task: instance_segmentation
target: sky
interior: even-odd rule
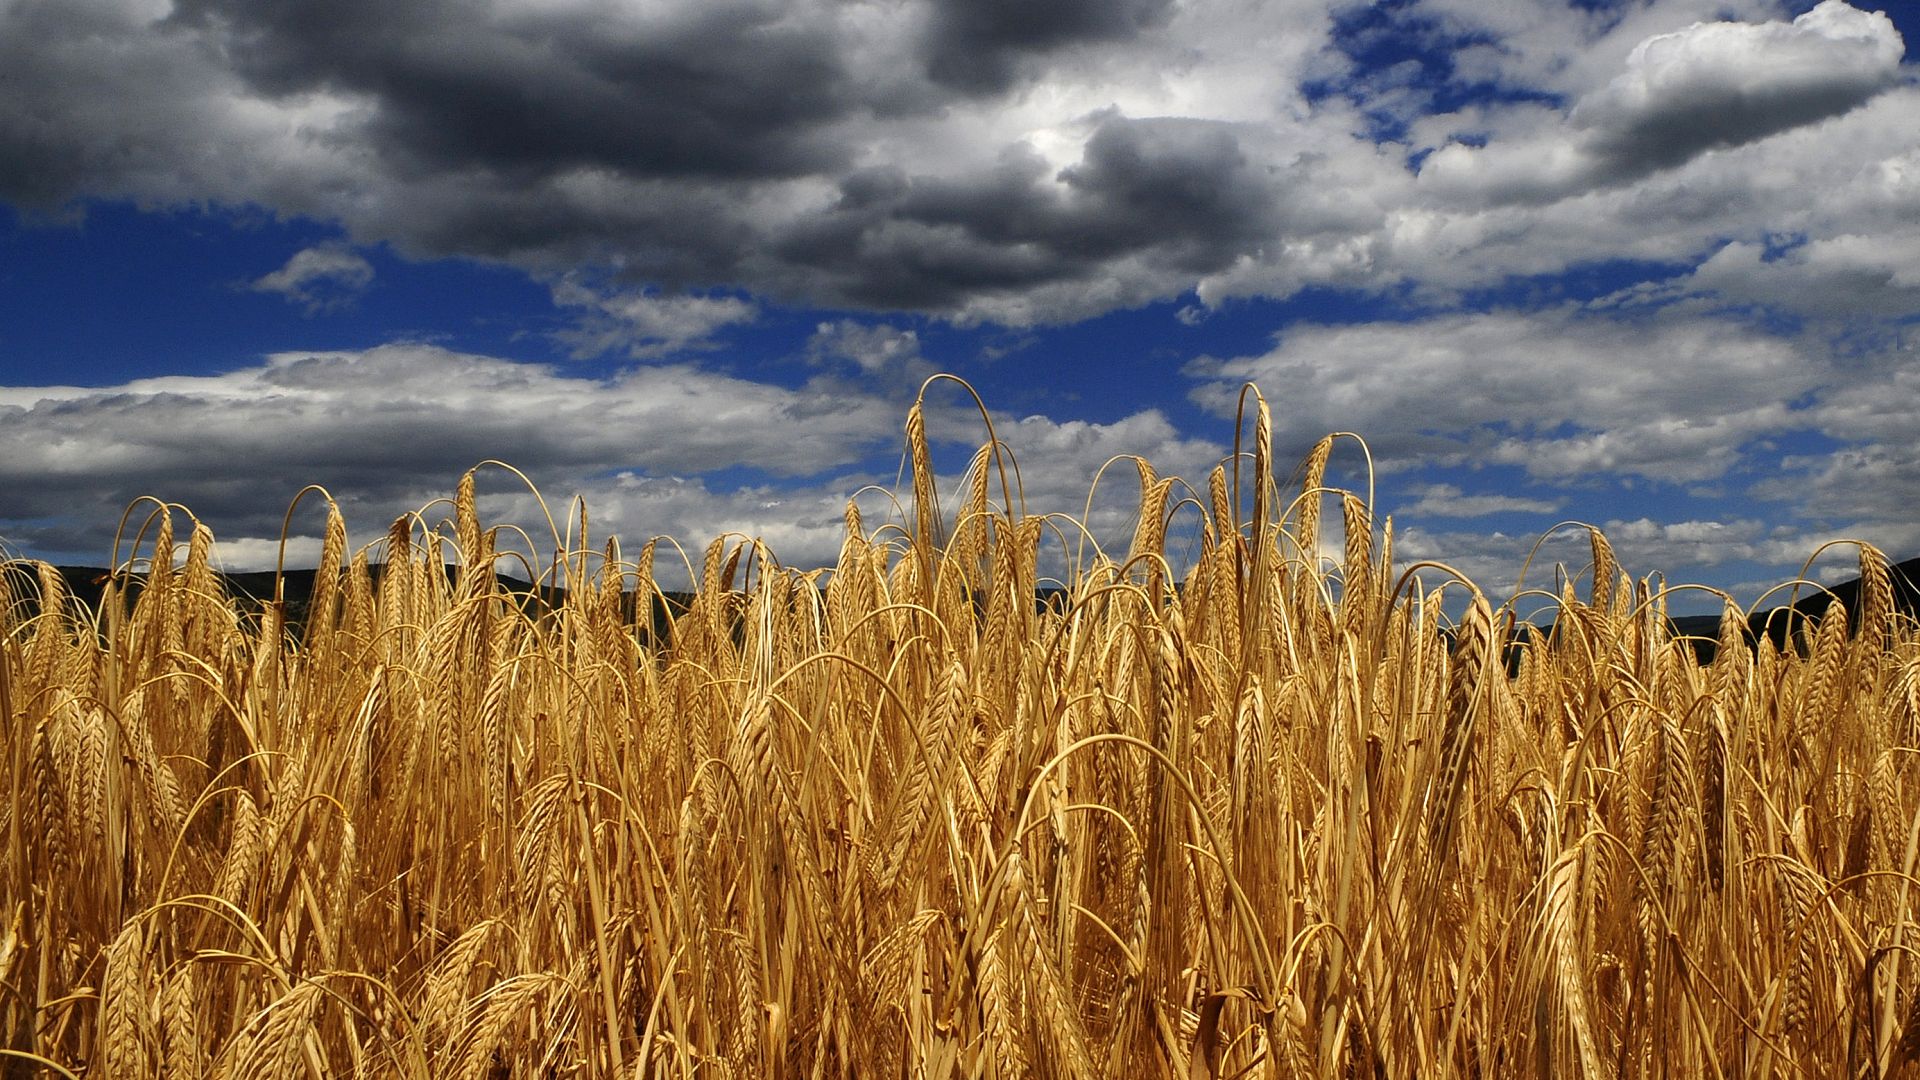
[[[1920,6],[1730,0],[1052,0],[0,0],[0,546],[23,556],[104,565],[126,507],[144,494],[181,504],[213,528],[230,570],[274,564],[291,500],[308,483],[326,486],[360,544],[451,492],[463,472],[489,458],[513,463],[561,514],[580,495],[595,538],[617,532],[629,553],[656,533],[697,548],[731,529],[762,537],[788,566],[831,564],[851,495],[876,525],[900,479],[905,412],[930,374],[950,371],[974,386],[1019,464],[1028,510],[1090,515],[1094,537],[1124,549],[1139,489],[1129,453],[1196,486],[1233,450],[1240,388],[1252,381],[1269,402],[1281,478],[1326,433],[1345,430],[1328,473],[1393,517],[1398,558],[1447,560],[1497,596],[1514,589],[1530,548],[1562,520],[1602,526],[1627,570],[1727,589],[1745,604],[1834,538],[1864,538],[1898,560],[1920,555],[1920,67],[1909,56]],[[965,391],[941,382],[928,391],[928,429],[948,494],[986,432]],[[491,467],[479,475],[483,518],[533,521],[522,481]],[[324,518],[311,499],[291,519],[289,560],[312,564]],[[1586,540],[1563,528],[1540,556],[1580,570]],[[1832,550],[1814,573],[1850,577],[1851,551]]]

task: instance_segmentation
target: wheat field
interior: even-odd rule
[[[1873,1077],[1920,1072],[1920,959],[1915,953],[1920,634],[1894,607],[1886,557],[1860,543],[1860,612],[1833,605],[1780,644],[1747,638],[1747,614],[1729,601],[1710,663],[1668,629],[1666,588],[1623,572],[1601,532],[1590,532],[1591,564],[1550,575],[1539,633],[1443,565],[1398,566],[1366,495],[1324,488],[1330,457],[1360,444],[1331,436],[1277,483],[1266,403],[1248,396],[1246,448],[1196,492],[1139,464],[1139,524],[1126,551],[1093,551],[1042,604],[1038,550],[1065,518],[1025,513],[997,442],[983,448],[943,517],[919,404],[906,419],[913,492],[903,521],[870,528],[851,505],[837,565],[799,573],[748,537],[721,537],[704,550],[689,603],[654,621],[656,545],[591,544],[584,519],[540,598],[513,594],[494,574],[503,533],[477,517],[474,472],[459,480],[447,528],[404,517],[381,541],[354,549],[333,509],[306,618],[227,595],[211,564],[212,535],[176,506],[136,515],[135,559],[96,607],[72,602],[50,566],[0,576],[0,747],[7,782],[0,870],[0,1007],[6,1076],[214,1077]],[[1172,519],[1197,523],[1197,553],[1168,555]]]

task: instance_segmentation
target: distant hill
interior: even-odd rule
[[[295,630],[304,625],[316,574],[315,569],[288,570],[279,576],[286,626]],[[97,610],[111,575],[104,567],[56,566],[70,596],[93,610]],[[231,595],[265,604],[275,596],[276,573],[269,571],[217,574]],[[521,579],[496,573],[496,580],[505,593],[519,597],[529,610],[539,606],[556,607],[564,603],[567,594],[564,588],[537,587]],[[655,632],[665,632],[669,609],[678,614],[692,603],[690,593],[668,592],[653,599]],[[14,594],[31,604],[38,593],[37,580],[30,564],[14,563],[4,569],[14,577]],[[129,598],[137,597],[144,575],[129,575]],[[384,567],[380,563],[368,567],[376,587]],[[630,591],[623,599],[630,614],[636,599]],[[450,565],[446,568],[450,579],[457,573],[457,567]]]
[[[1857,628],[1860,609],[1861,580],[1857,577],[1825,588],[1802,587],[1799,598],[1789,606],[1783,605],[1749,614],[1748,639],[1756,643],[1763,635],[1777,646],[1784,646],[1793,628],[1800,620],[1823,616],[1831,600],[1838,598],[1846,607],[1852,625]],[[1913,558],[1891,566],[1895,610],[1920,618],[1920,558]],[[1670,620],[1676,634],[1693,637],[1696,653],[1709,660],[1717,647],[1720,617],[1715,615],[1677,617]]]
[[[1778,646],[1784,645],[1797,619],[1821,617],[1831,599],[1841,599],[1857,626],[1861,581],[1856,577],[1825,588],[1806,587],[1791,606],[1782,605],[1749,615],[1749,642],[1757,642],[1763,634]],[[315,570],[290,570],[280,575],[287,624],[291,629],[303,625],[314,582]],[[1675,616],[1669,621],[1676,636],[1689,637],[1702,662],[1711,659],[1718,645],[1719,615]],[[100,567],[58,566],[69,593],[92,609],[97,609],[110,573]],[[1892,565],[1895,610],[1920,619],[1920,557]],[[273,598],[276,575],[270,571],[220,575],[231,594],[263,602]],[[565,602],[566,590],[557,588],[538,588],[521,579],[497,574],[496,579],[505,592],[524,597],[528,606],[557,606]],[[670,615],[685,611],[693,597],[687,592],[668,592],[653,599],[652,623],[656,633],[665,633]],[[14,595],[32,598],[38,589],[26,564],[15,563],[5,569],[16,577]],[[1036,597],[1038,607],[1057,606],[1062,598],[1055,589]],[[383,566],[370,566],[376,585]],[[624,599],[630,613],[635,599],[630,592]],[[446,570],[451,577],[458,569],[451,565]],[[139,576],[132,578],[137,595]]]

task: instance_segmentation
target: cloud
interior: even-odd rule
[[[1899,81],[1900,39],[1886,19],[1830,2],[1792,22],[1765,22],[1759,1],[1670,0],[1591,13],[1533,0],[1491,6],[1427,0],[1391,12],[1451,51],[1456,114],[1420,116],[1432,78],[1374,70],[1339,51],[1331,0],[1007,4],[1000,0],[908,0],[883,6],[822,0],[675,0],[640,6],[525,0],[443,0],[428,4],[96,0],[0,6],[0,198],[50,214],[84,198],[127,198],[145,205],[247,205],[341,224],[354,244],[388,243],[404,257],[460,256],[514,264],[544,282],[587,281],[574,348],[660,356],[704,341],[610,309],[637,295],[662,318],[720,325],[728,302],[893,312],[1020,326],[1067,322],[1196,291],[1207,306],[1243,295],[1285,297],[1311,285],[1367,290],[1470,288],[1610,257],[1698,262],[1731,241],[1759,242],[1763,230],[1874,237],[1920,202],[1899,173],[1920,91]],[[1406,141],[1380,141],[1374,112],[1406,118]],[[1307,100],[1307,85],[1341,79],[1353,96]]]
[[[1789,23],[1699,22],[1678,31],[1652,36],[1639,43],[1626,58],[1624,70],[1604,86],[1581,97],[1563,123],[1547,130],[1478,147],[1455,142],[1436,150],[1421,168],[1423,186],[1473,200],[1542,202],[1629,182],[1685,163],[1710,150],[1735,148],[1848,112],[1896,83],[1905,45],[1885,14],[1863,12],[1837,0],[1828,0]]]
[[[265,6],[239,0],[181,0],[163,26],[230,50],[234,70],[258,93],[276,100],[317,92],[343,93],[378,104],[354,126],[382,161],[403,168],[456,171],[477,168],[531,175],[585,164],[643,176],[774,177],[805,174],[844,160],[847,150],[825,127],[861,103],[862,92],[833,33],[838,20],[830,8],[742,0],[613,10],[600,5],[347,2],[300,0]]]
[[[447,491],[462,472],[488,457],[508,460],[561,496],[624,471],[651,476],[694,476],[743,468],[795,487],[897,443],[900,418],[890,404],[876,398],[785,389],[674,365],[645,366],[610,378],[586,378],[556,369],[416,345],[391,345],[361,352],[289,353],[225,375],[147,379],[107,388],[9,387],[0,392],[0,529],[41,549],[105,556],[104,533],[126,504],[145,493],[184,503],[235,539],[277,535],[284,503],[308,482],[324,484],[373,529]]]
[[[710,335],[727,326],[749,323],[758,317],[758,305],[749,299],[725,295],[663,294],[651,288],[610,288],[589,283],[578,275],[568,275],[553,285],[551,291],[556,306],[579,313],[575,325],[554,335],[579,359],[619,352],[636,359],[654,359],[715,348]]]
[[[1861,537],[1895,553],[1920,551],[1920,523],[1912,509],[1920,503],[1920,461],[1911,451],[1914,415],[1920,415],[1920,366],[1916,366],[1915,345],[1909,341],[1887,351],[1850,360],[1856,368],[1847,383],[1822,395],[1808,411],[1826,445],[1792,447],[1753,485],[1752,494],[1800,520],[1815,524],[1833,535]]]
[[[1313,164],[1275,165],[1271,136],[1244,125],[1187,117],[1128,117],[1110,109],[1091,119],[1077,158],[1058,168],[1029,143],[1010,144],[988,165],[956,173],[928,176],[885,166],[849,175],[830,209],[793,225],[775,246],[782,258],[826,269],[838,295],[873,308],[932,310],[1014,324],[1068,320],[1145,302],[1167,293],[1170,271],[1186,282],[1244,259],[1285,226],[1318,231],[1354,213],[1309,183]]]
[[[1184,435],[1159,409],[1146,409],[1107,423],[1032,414],[1017,418],[995,417],[995,431],[1006,452],[1014,499],[1027,514],[1049,515],[1055,527],[1043,542],[1042,573],[1062,575],[1070,558],[1093,558],[1096,548],[1117,561],[1124,558],[1139,518],[1139,473],[1129,457],[1144,458],[1161,477],[1179,477],[1204,494],[1208,472],[1228,455],[1227,447],[1215,440]],[[927,428],[933,442],[977,448],[987,437],[969,398],[960,408],[946,408],[934,399]],[[1177,564],[1191,553],[1183,545],[1197,517],[1189,506],[1170,531],[1168,554]],[[950,521],[964,492],[961,475],[941,474],[938,489]],[[997,506],[1004,504],[998,474],[990,474],[989,498]],[[1190,492],[1175,487],[1170,507]]]
[[[1698,266],[1682,286],[1736,302],[1758,304],[1777,310],[1827,316],[1874,315],[1900,318],[1920,309],[1920,227],[1895,233],[1869,236],[1850,233],[1810,240],[1770,252],[1764,243],[1731,241]]]
[[[1732,587],[1737,602],[1750,605],[1762,591],[1788,578],[1830,533],[1774,528],[1755,518],[1661,521],[1644,518],[1611,518],[1596,522],[1613,549],[1622,569],[1637,578],[1658,572],[1671,585],[1724,581],[1729,573],[1759,575]],[[1482,532],[1432,529],[1416,523],[1395,530],[1395,558],[1402,566],[1429,558],[1458,569],[1497,602],[1515,594],[1520,587],[1556,592],[1558,581],[1581,575],[1578,592],[1586,597],[1591,550],[1586,531],[1569,527],[1544,538],[1540,532]],[[1720,604],[1708,594],[1687,590],[1670,595],[1670,607],[1677,612],[1717,612]],[[1427,576],[1428,589],[1440,583],[1438,575]],[[1536,605],[1522,602],[1522,615]]]
[[[1415,0],[1402,10],[1400,21],[1432,48],[1447,48],[1453,82],[1505,90],[1540,91],[1568,102],[1595,91],[1617,76],[1636,47],[1651,37],[1678,32],[1703,21],[1756,22],[1779,17],[1780,7],[1771,0],[1660,0],[1630,5],[1569,6],[1562,0],[1514,0],[1496,5],[1474,0]]]
[[[1793,343],[1746,324],[1709,318],[1613,317],[1567,307],[1531,314],[1512,311],[1440,316],[1412,322],[1333,326],[1305,324],[1290,328],[1265,354],[1228,359],[1203,358],[1188,365],[1195,401],[1218,416],[1231,416],[1241,384],[1285,389],[1285,407],[1274,410],[1276,453],[1300,454],[1327,431],[1362,432],[1385,468],[1404,469],[1420,464],[1510,464],[1537,480],[1563,482],[1592,477],[1637,477],[1672,482],[1711,480],[1736,467],[1751,439],[1811,422],[1785,404],[1820,387],[1830,377]]]
[[[1881,92],[1855,109],[1817,124],[1802,125],[1733,149],[1699,155],[1678,166],[1551,201],[1512,200],[1492,180],[1443,191],[1424,174],[1402,186],[1378,180],[1387,165],[1349,156],[1337,160],[1338,189],[1380,212],[1377,222],[1323,230],[1310,239],[1290,237],[1200,279],[1196,291],[1210,308],[1237,297],[1286,296],[1310,284],[1406,296],[1418,307],[1442,310],[1460,305],[1463,296],[1490,290],[1526,303],[1553,303],[1568,285],[1557,276],[1592,269],[1648,288],[1673,286],[1668,295],[1702,295],[1819,317],[1825,313],[1897,319],[1903,297],[1897,272],[1920,247],[1920,156],[1916,156],[1913,116],[1920,113],[1920,85],[1908,81]],[[1481,133],[1494,145],[1562,139],[1563,109],[1538,102],[1486,108]],[[1764,268],[1776,286],[1755,285],[1747,296],[1730,280],[1687,282],[1685,277],[1731,242],[1785,255]],[[1868,265],[1839,270],[1846,237],[1871,237],[1881,250]],[[1413,145],[1431,146],[1464,120],[1436,116],[1436,128],[1416,136]]]
[[[210,42],[193,30],[165,22],[165,9],[144,0],[103,0],[84,4],[29,2],[0,6],[0,69],[9,73],[0,87],[0,197],[40,210],[56,210],[74,198],[107,196],[177,204],[249,201],[290,213],[326,210],[326,192],[351,192],[353,177],[373,164],[353,147],[321,136],[349,120],[359,102],[325,90],[273,102],[253,97],[235,73],[209,55]]]
[[[1180,476],[1202,488],[1209,470],[1227,456],[1227,448],[1215,440],[1183,435],[1160,409],[1146,409],[1110,423],[1058,419],[1035,414],[997,425],[998,434],[1017,454],[1025,487],[1036,508],[1079,507],[1096,472],[1118,455],[1136,455],[1150,462],[1161,475]],[[1136,508],[1131,501],[1138,495],[1135,470],[1123,467],[1117,474],[1110,469],[1106,483],[1116,483],[1129,510]]]
[[[630,550],[657,533],[697,546],[728,530],[761,536],[791,565],[825,565],[837,554],[846,499],[867,483],[891,483],[903,450],[904,406],[896,397],[841,384],[791,389],[671,364],[645,365],[609,378],[586,377],[567,370],[407,343],[359,351],[280,354],[230,374],[149,378],[105,388],[0,386],[0,537],[38,553],[80,561],[104,561],[120,511],[142,494],[184,504],[231,544],[225,555],[233,568],[257,567],[276,546],[286,505],[307,483],[322,484],[338,499],[358,540],[376,539],[395,517],[449,495],[463,472],[491,457],[513,464],[538,483],[558,516],[575,493],[586,498],[596,535],[619,534]],[[1102,424],[1036,415],[1002,421],[998,430],[1018,462],[1032,511],[1079,514],[1096,470],[1117,453],[1143,453],[1164,470],[1202,475],[1225,450],[1216,443],[1183,436],[1161,412],[1148,410]],[[482,514],[545,535],[545,521],[515,480],[491,471],[482,483]],[[977,446],[986,436],[972,407],[936,395],[928,410],[929,435],[943,451]],[[1094,526],[1123,544],[1136,510],[1132,468],[1121,469],[1096,509]],[[960,491],[958,475],[942,477],[949,498]],[[885,509],[875,504],[869,525],[885,521]]]
[[[1332,175],[1353,136],[1296,110],[1297,82],[1323,45],[1327,0],[1289,0],[1250,13],[1227,0],[1009,6],[993,0],[914,0],[884,7],[819,0],[677,0],[644,7],[471,0],[413,4],[183,0],[170,9],[144,0],[97,0],[84,6],[29,3],[0,7],[0,152],[0,198],[54,212],[74,198],[129,198],[147,205],[250,205],[342,223],[356,244],[386,242],[407,257],[465,256],[514,263],[546,281],[582,269],[677,296],[733,291],[788,302],[1027,323],[1064,321],[1185,291],[1197,276],[1255,256],[1282,232],[1345,228],[1355,203]]]
[[[1824,453],[1789,455],[1781,461],[1779,472],[1754,485],[1753,495],[1791,509],[1796,515],[1817,525],[1826,535],[1863,539],[1898,557],[1920,550],[1920,523],[1912,512],[1920,495],[1920,471],[1903,436],[1900,441],[1853,443]],[[1920,405],[1909,394],[1897,400],[1909,409]]]
[[[1394,513],[1404,519],[1427,517],[1472,518],[1507,513],[1549,514],[1563,506],[1565,499],[1536,499],[1496,494],[1469,494],[1452,484],[1432,484],[1420,489],[1418,499]]]
[[[1172,0],[1059,0],[1055,3],[1032,4],[1014,0],[942,0],[934,4],[923,48],[930,74],[935,81],[971,93],[1002,93],[1017,79],[1023,61],[1082,44],[1121,41],[1163,26],[1172,14]]]
[[[1608,176],[1625,177],[1676,165],[1707,149],[1737,146],[1848,111],[1894,83],[1904,50],[1903,39],[1883,12],[1862,12],[1838,0],[1827,0],[1789,23],[1699,23],[1680,32],[1648,38],[1629,55],[1625,72],[1599,93],[1583,99],[1572,112],[1573,125],[1590,139],[1588,146]]]
[[[919,339],[916,331],[881,323],[871,324],[852,319],[840,319],[818,323],[806,346],[807,354],[814,363],[825,365],[847,361],[864,374],[875,375],[909,369],[931,374],[931,369],[921,356]]]
[[[253,291],[278,294],[290,302],[300,305],[309,316],[350,307],[371,284],[375,275],[374,267],[364,258],[341,245],[320,245],[300,250],[280,269],[258,278],[249,285]]]

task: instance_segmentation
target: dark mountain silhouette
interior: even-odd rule
[[[277,576],[286,626],[293,632],[304,626],[316,574],[314,569],[290,570],[278,575],[270,571],[216,574],[232,597],[248,602],[245,611],[256,611],[275,597]],[[70,596],[91,611],[97,611],[112,575],[104,567],[56,566]],[[557,608],[566,602],[566,589],[533,585],[522,579],[495,574],[502,591],[529,612]],[[38,585],[36,564],[15,562],[0,569],[9,576],[13,595],[27,609],[16,617],[29,617],[37,611]],[[691,593],[667,592],[652,597],[654,633],[664,633],[670,624],[669,617],[685,611],[692,601]],[[126,602],[131,604],[137,597],[145,576],[141,574],[122,574]],[[629,591],[623,595],[624,614],[633,615],[636,596]],[[368,568],[377,588],[384,566],[375,563]],[[456,565],[445,568],[450,580],[459,572]]]
[[[1822,616],[1832,598],[1841,600],[1857,628],[1861,582],[1855,578],[1824,588],[1804,586],[1792,603],[1752,613],[1748,621],[1748,640],[1751,645],[1764,636],[1782,648],[1801,621]],[[70,596],[96,611],[111,575],[103,567],[57,566]],[[287,627],[296,630],[303,625],[316,571],[289,570],[279,576]],[[1675,635],[1688,638],[1702,662],[1710,660],[1717,648],[1719,615],[1675,616],[1669,621]],[[567,597],[565,588],[533,585],[521,579],[495,574],[502,589],[530,612],[561,606]],[[1920,620],[1920,557],[1892,565],[1895,611]],[[263,604],[274,597],[276,574],[270,571],[220,575],[231,595]],[[652,597],[651,625],[655,634],[665,635],[671,618],[688,609],[693,595],[685,592],[665,592]],[[32,615],[39,591],[33,563],[10,563],[0,570],[10,576],[13,594]],[[1064,598],[1052,589],[1035,598],[1038,607],[1061,606]],[[129,586],[128,602],[137,596],[141,575],[123,575]],[[637,599],[630,591],[623,597],[624,613],[633,616]],[[369,567],[377,585],[382,565]],[[447,569],[450,578],[458,569],[450,564]],[[1517,629],[1528,637],[1532,633],[1523,626]]]
[[[1851,626],[1857,630],[1860,612],[1861,579],[1856,577],[1825,588],[1805,586],[1798,589],[1798,597],[1792,603],[1749,614],[1747,629],[1749,644],[1757,643],[1763,636],[1783,649],[1792,634],[1805,620],[1823,617],[1831,600],[1838,599],[1845,605]],[[1890,566],[1895,610],[1909,617],[1920,618],[1920,557]],[[1716,650],[1719,633],[1719,615],[1677,617],[1670,620],[1676,634],[1691,637],[1696,653],[1704,660],[1710,660]]]

